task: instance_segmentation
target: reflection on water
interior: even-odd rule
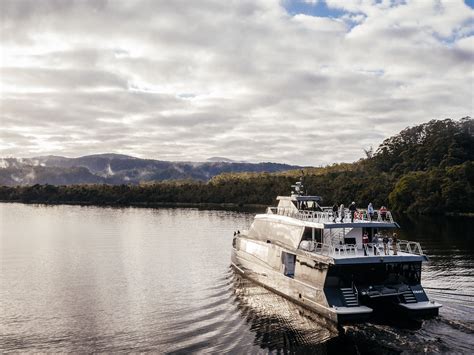
[[[338,333],[336,326],[328,320],[293,303],[258,285],[245,278],[235,275],[234,282],[234,289],[239,311],[250,327],[255,333],[255,342],[261,349],[299,351],[305,350],[320,351],[325,349],[324,343],[331,338],[336,337]]]
[[[409,320],[405,318],[398,318],[396,314],[387,319],[378,319],[366,324],[347,325],[341,328],[337,327],[332,323],[315,313],[299,306],[236,274],[234,278],[234,291],[241,315],[249,324],[251,330],[255,331],[255,344],[262,349],[271,351],[308,352],[320,354],[332,353],[337,354],[393,354],[402,352],[411,353],[445,353],[455,349],[459,352],[468,353],[472,347],[472,339],[469,339],[474,330],[471,325],[461,322],[455,322],[441,317],[427,321]],[[455,328],[456,332],[447,335],[446,330]]]
[[[473,219],[400,219],[402,238],[419,241],[432,260],[423,268],[423,282],[430,296],[444,305],[438,318],[420,323],[406,323],[393,319],[337,328],[323,318],[235,274],[229,267],[232,235],[234,230],[247,228],[253,219],[253,213],[188,209],[153,209],[56,206],[51,207],[0,203],[0,352],[14,351],[31,352],[90,352],[145,351],[187,353],[198,352],[227,353],[294,352],[361,354],[388,354],[404,352],[447,352],[469,353],[474,346],[473,297],[474,236]]]

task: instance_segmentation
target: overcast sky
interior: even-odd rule
[[[316,166],[356,160],[364,155],[363,148],[376,147],[386,138],[406,127],[436,119],[473,116],[474,11],[472,1],[357,1],[335,0],[317,1],[227,0],[119,1],[1,0],[0,156],[28,157],[49,154],[71,156],[111,152],[153,159],[199,161],[218,156],[239,160],[283,162]]]

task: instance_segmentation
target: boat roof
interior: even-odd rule
[[[364,221],[356,220],[353,222],[341,222],[343,223],[335,222],[337,223],[331,222],[327,222],[323,223],[324,229],[347,228],[385,228],[389,229],[394,228],[400,228],[399,224],[395,222],[383,221]]]
[[[293,216],[288,216],[276,214],[259,214],[255,216],[256,219],[260,219],[279,220],[287,224],[308,227],[323,229],[330,229],[353,228],[388,228],[386,229],[395,228],[401,228],[396,222],[385,221],[387,222],[354,220],[354,222],[346,221],[346,220],[342,223],[337,222],[335,223],[331,221],[317,222],[309,219],[305,219],[297,218]]]
[[[286,201],[284,200],[291,201],[314,201],[318,202],[322,201],[322,197],[314,195],[293,195],[289,196],[278,196],[276,199],[280,201]]]
[[[296,201],[322,201],[322,198],[320,196],[310,195],[306,195],[304,196],[296,196]]]
[[[364,255],[363,250],[356,250],[355,255],[331,255],[334,261],[334,265],[342,265],[365,264],[383,263],[387,263],[412,262],[419,262],[428,261],[427,255],[422,255],[412,254],[404,252],[399,251],[397,255],[380,255],[368,256]]]

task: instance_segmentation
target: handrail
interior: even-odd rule
[[[300,242],[299,249],[306,252],[314,253],[326,256],[354,256],[358,255],[357,244],[339,244],[315,242],[307,240]],[[397,251],[409,254],[420,255],[424,255],[423,251],[419,242],[408,241],[402,240],[397,243]],[[383,243],[367,243],[362,246],[366,251],[366,256],[384,255]],[[387,246],[387,250],[393,252],[393,244],[389,243]],[[377,250],[375,254],[373,253],[374,249]]]
[[[424,255],[423,251],[419,242],[417,242],[401,240],[397,243],[398,249],[399,251],[407,253],[420,255]]]
[[[356,298],[357,304],[359,304],[359,293],[357,288],[354,282],[352,282],[352,286],[353,292]]]
[[[333,213],[332,209],[328,208],[323,208],[323,211],[300,210],[296,210],[296,208],[282,207],[268,207],[266,214],[274,214],[286,216],[306,221],[320,223],[336,221],[337,222],[341,222],[341,217],[338,212],[336,217]],[[395,223],[391,212],[387,210],[384,214],[378,213],[371,219],[366,209],[360,209],[354,213],[354,222],[384,222]],[[352,221],[350,210],[346,208],[344,211],[342,222],[347,223],[351,223]]]

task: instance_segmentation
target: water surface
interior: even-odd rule
[[[232,235],[234,230],[248,228],[253,218],[253,213],[188,209],[156,209],[0,204],[0,351],[99,352],[131,351],[241,353],[260,353],[286,351],[309,351],[315,353],[347,353],[454,352],[469,353],[474,346],[473,335],[474,279],[472,275],[474,219],[458,218],[443,219],[437,218],[400,219],[402,238],[420,241],[432,260],[423,268],[423,282],[430,296],[444,305],[438,318],[420,323],[377,322],[344,327],[343,332],[326,320],[234,274],[229,267]]]

